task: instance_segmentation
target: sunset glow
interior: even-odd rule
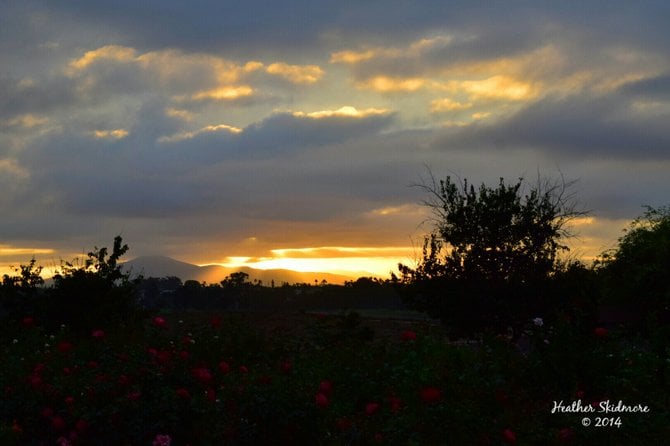
[[[577,180],[570,192],[590,215],[571,223],[578,236],[568,241],[576,258],[591,259],[614,245],[628,223],[650,206],[667,206],[670,183],[670,59],[668,49],[668,4],[651,1],[648,8],[620,0],[600,9],[587,4],[520,3],[498,4],[427,2],[321,2],[310,5],[248,1],[235,6],[206,0],[196,8],[188,2],[142,2],[113,5],[103,1],[61,2],[8,0],[0,16],[0,188],[0,269],[27,263],[33,254],[41,264],[53,265],[98,246],[108,246],[119,233],[130,247],[129,256],[161,255],[198,265],[219,264],[388,276],[400,262],[412,263],[420,253],[423,237],[433,228],[422,182],[451,175],[477,186],[520,177]]]

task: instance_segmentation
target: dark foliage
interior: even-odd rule
[[[59,273],[55,275],[53,287],[45,291],[38,305],[39,317],[49,324],[65,324],[73,330],[86,333],[96,328],[108,328],[121,325],[129,327],[140,322],[143,317],[137,301],[136,287],[140,278],[131,279],[130,273],[122,272],[119,260],[128,250],[128,246],[122,243],[122,237],[116,236],[110,255],[106,247],[96,248],[87,254],[87,259],[81,264],[74,262],[64,262]]]
[[[577,211],[572,196],[567,193],[570,183],[539,181],[537,186],[528,188],[523,178],[512,184],[506,184],[502,177],[496,188],[482,184],[477,190],[465,180],[459,185],[449,177],[438,182],[431,176],[431,181],[420,185],[430,196],[425,203],[434,214],[434,230],[424,241],[423,256],[416,268],[400,265],[402,283],[409,286],[406,295],[411,306],[442,319],[445,324],[457,333],[469,334],[487,329],[499,331],[523,322],[538,312],[544,311],[551,300],[549,291],[550,279],[558,269],[558,253],[568,248],[560,242],[567,236],[566,222],[585,213]]]

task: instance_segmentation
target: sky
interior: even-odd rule
[[[589,216],[575,222],[571,256],[588,259],[613,246],[627,224],[648,206],[661,207],[670,203],[670,3],[663,1],[419,1],[270,1],[0,0],[0,272],[36,258],[47,270],[97,247],[111,246],[117,234],[131,247],[127,257],[162,255],[197,264],[245,265],[388,276],[400,261],[411,265],[419,256],[423,235],[431,230],[424,191],[416,187],[430,175],[465,178],[474,184],[544,178],[577,180],[571,189]]]

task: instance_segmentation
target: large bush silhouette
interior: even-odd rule
[[[407,295],[409,304],[438,318],[458,333],[470,333],[490,328],[499,331],[526,320],[539,312],[547,311],[550,277],[559,269],[558,252],[569,249],[561,242],[568,234],[566,224],[572,219],[585,213],[576,209],[574,198],[568,191],[571,183],[540,180],[536,186],[529,186],[522,178],[510,185],[501,178],[496,188],[483,184],[477,189],[465,180],[459,183],[448,177],[438,182],[431,175],[431,181],[420,185],[429,194],[425,203],[433,213],[434,230],[424,239],[423,256],[415,268],[400,264],[403,283],[410,285]]]
[[[55,275],[53,288],[45,297],[42,307],[43,316],[46,321],[64,324],[78,331],[89,331],[93,329],[122,325],[129,325],[139,321],[141,314],[137,299],[136,288],[141,278],[131,278],[131,272],[123,272],[119,260],[128,250],[128,246],[122,243],[122,238],[118,235],[114,240],[112,252],[108,254],[108,247],[96,248],[88,254],[82,265],[75,262],[64,262],[59,273]]]
[[[670,321],[670,249],[670,207],[654,208],[648,206],[643,215],[634,220],[619,239],[617,248],[603,254],[597,263],[598,270],[602,277],[604,303],[626,306],[634,306],[643,317],[645,325],[650,326],[662,325]]]

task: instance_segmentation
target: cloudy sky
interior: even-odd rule
[[[336,271],[366,271],[387,277],[398,261],[410,262],[427,227],[422,190],[409,186],[427,176],[427,165],[436,176],[457,175],[475,183],[495,184],[500,176],[508,179],[564,176],[578,181],[572,189],[592,217],[579,221],[573,254],[588,257],[613,246],[625,225],[648,205],[668,205],[670,197],[670,2],[507,1],[503,2],[390,0],[358,2],[333,1],[105,0],[0,0],[0,268],[27,262],[33,255],[47,268],[98,246],[109,246],[117,233],[131,246],[130,257],[160,254],[199,264],[214,263]]]

